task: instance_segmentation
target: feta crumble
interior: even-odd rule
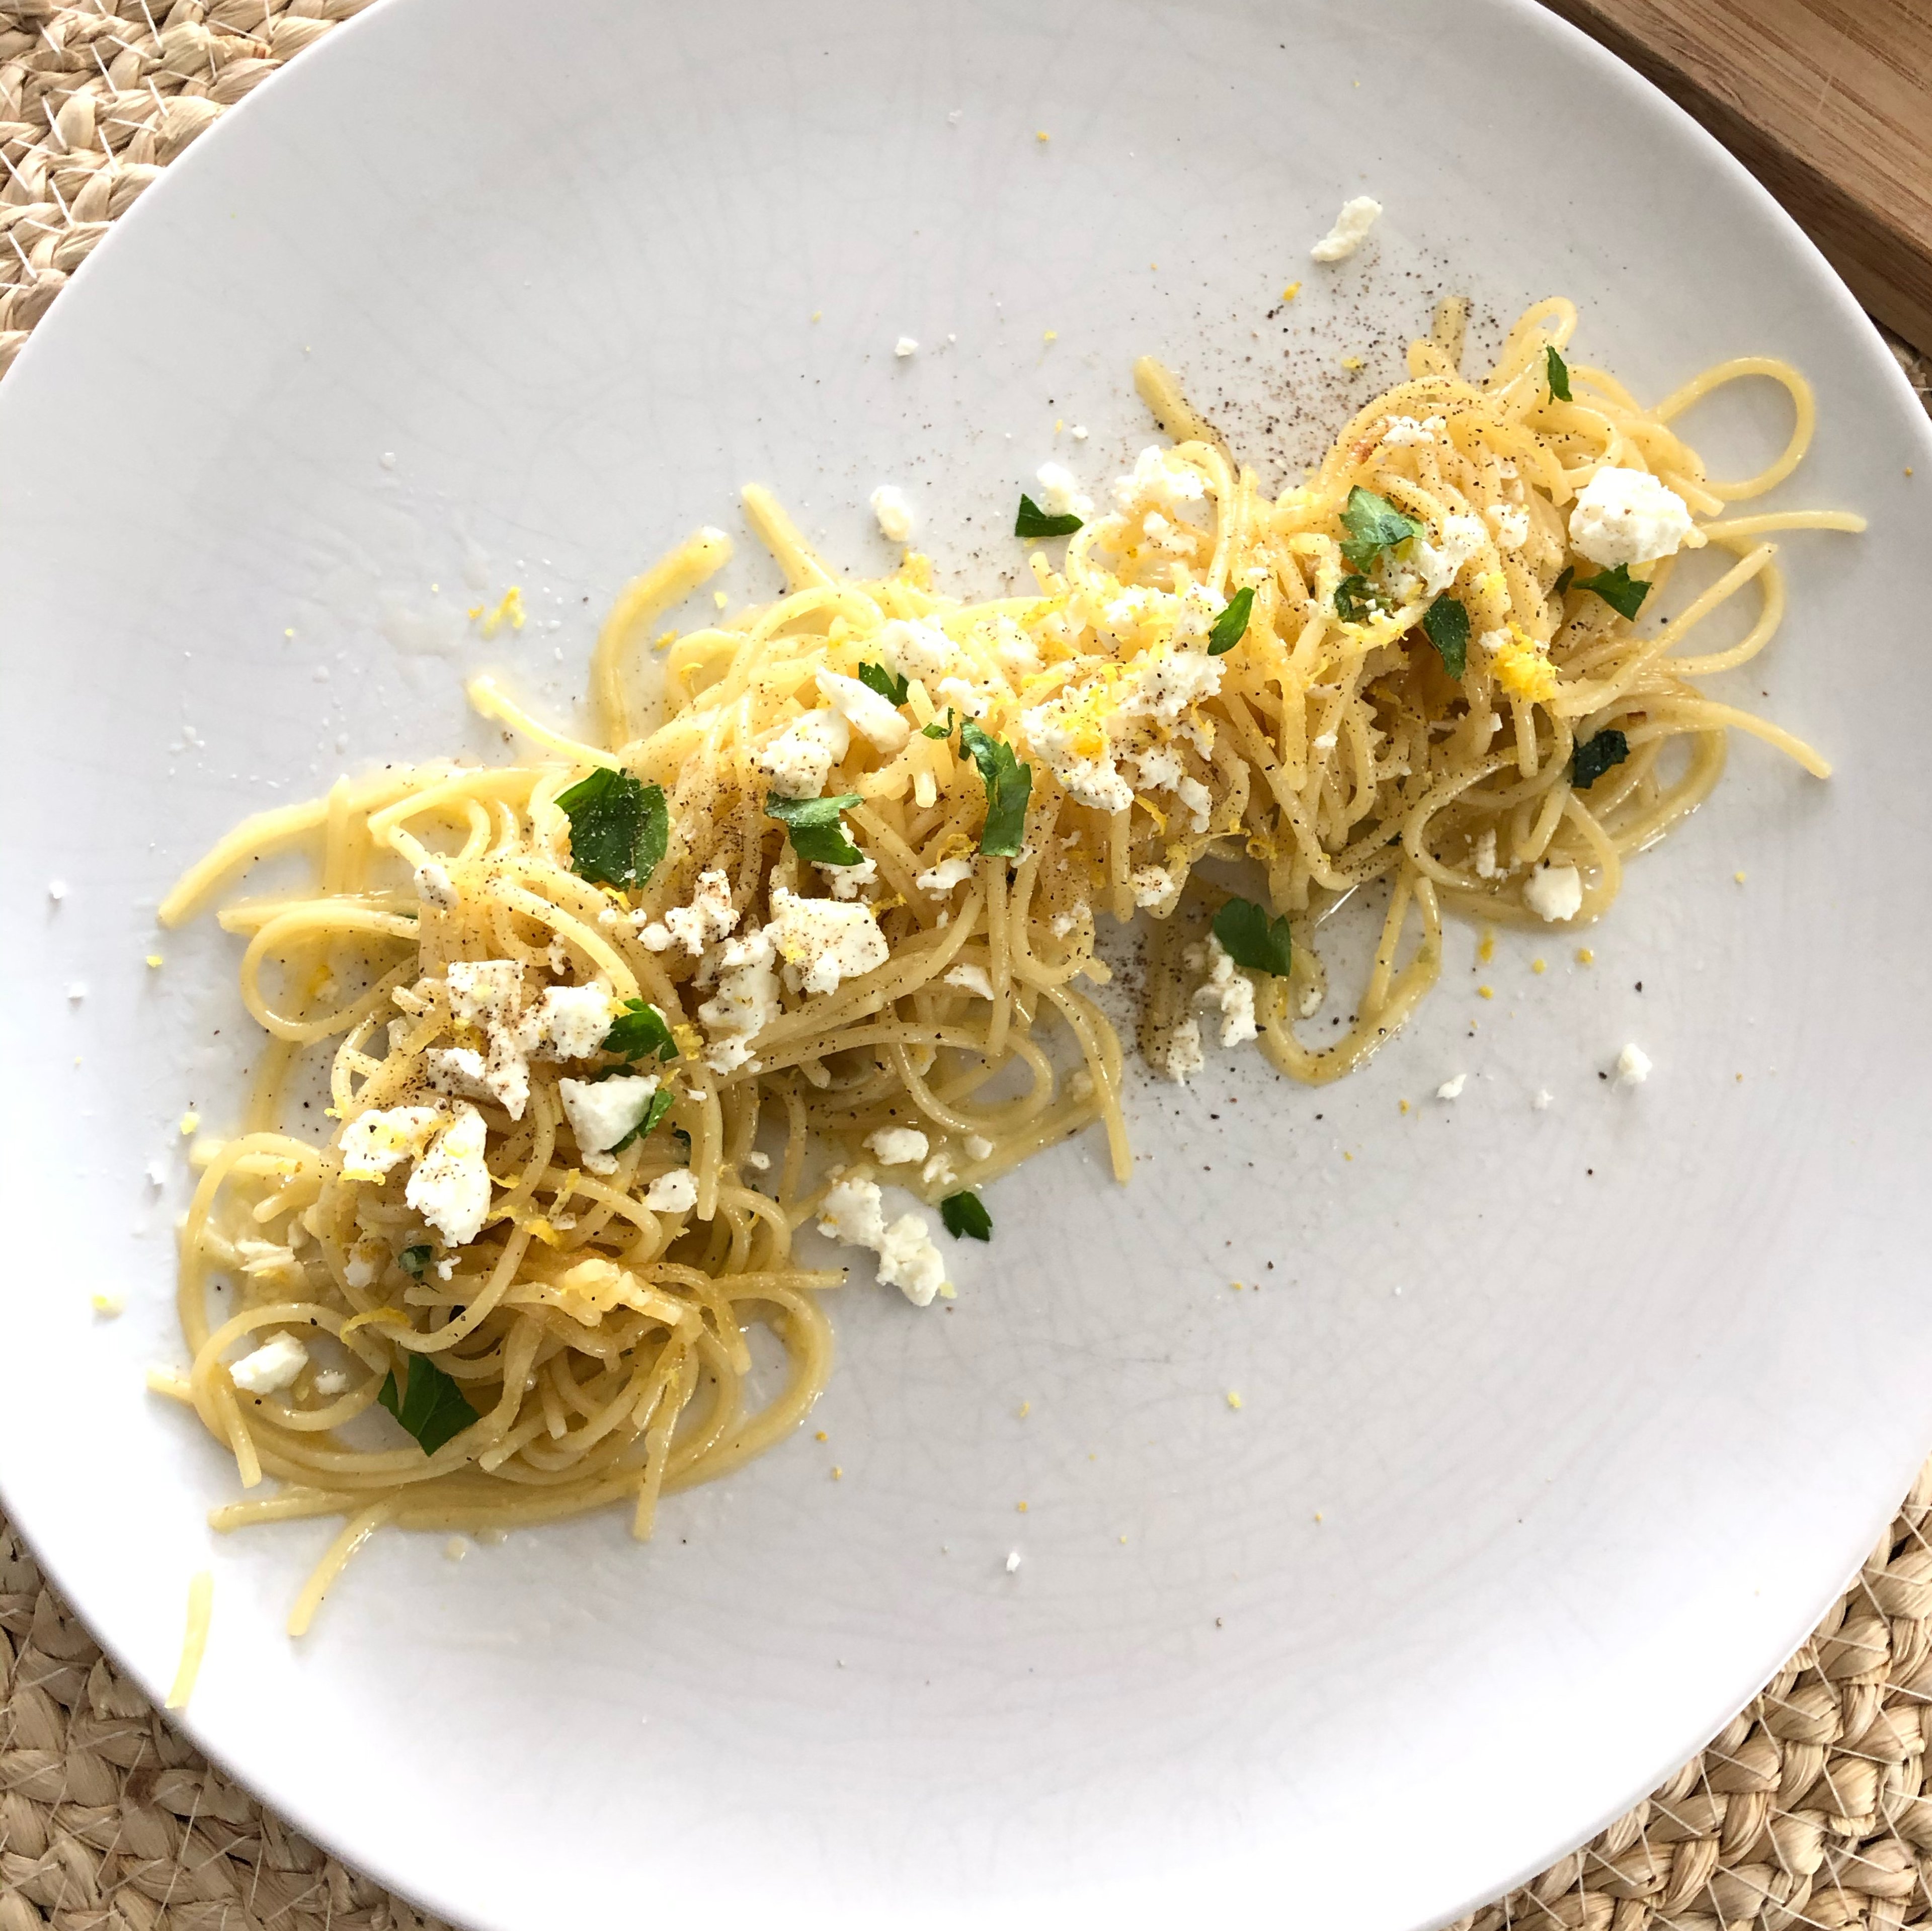
[[[1501,874],[1497,859],[1497,833],[1493,826],[1483,829],[1474,841],[1473,856],[1474,868],[1478,877],[1484,880],[1492,880]]]
[[[1199,1027],[1197,1021],[1190,1016],[1173,1028],[1161,1069],[1174,1084],[1184,1085],[1188,1078],[1204,1069],[1205,1060]]]
[[[1580,871],[1574,865],[1546,866],[1533,873],[1523,887],[1525,904],[1546,922],[1564,922],[1572,919],[1581,907],[1583,896]]]
[[[487,1215],[490,1198],[490,1180],[484,1159],[486,1131],[484,1120],[472,1106],[458,1102],[454,1117],[417,1162],[405,1190],[405,1202],[441,1234],[449,1246],[463,1246],[476,1238]]]
[[[798,897],[780,886],[771,894],[773,918],[767,929],[780,955],[785,960],[787,981],[809,994],[830,994],[844,980],[859,976],[885,964],[890,955],[888,944],[869,906]]]
[[[880,753],[890,757],[903,748],[910,736],[911,725],[890,700],[859,679],[822,668],[816,671],[817,687],[836,711]]]
[[[689,906],[673,909],[664,914],[663,923],[668,934],[692,958],[700,958],[710,946],[729,936],[736,926],[740,915],[733,904],[730,883],[728,874],[721,869],[708,869],[700,874]]]
[[[1568,523],[1572,545],[1581,555],[1606,568],[1642,563],[1672,555],[1696,532],[1692,514],[1684,499],[1646,470],[1608,466],[1599,468],[1577,497]]]
[[[600,979],[584,985],[554,986],[545,989],[533,1014],[537,1053],[548,1060],[569,1060],[588,1057],[598,1051],[610,1029],[612,1000],[609,985]]]
[[[844,759],[850,747],[850,731],[844,718],[835,710],[814,710],[796,718],[772,737],[754,754],[754,765],[769,778],[772,789],[793,799],[822,796],[831,770]]]
[[[673,1213],[687,1212],[696,1204],[698,1186],[695,1177],[687,1168],[678,1168],[660,1175],[651,1183],[642,1197],[643,1204],[654,1213]]]
[[[559,1096],[580,1151],[585,1154],[606,1153],[639,1126],[660,1084],[656,1075],[628,1075],[591,1082],[564,1078],[558,1082]]]
[[[1195,993],[1194,1003],[1221,1015],[1220,1044],[1226,1048],[1256,1039],[1258,1030],[1255,1017],[1255,989],[1252,979],[1238,969],[1216,937],[1210,933],[1204,954],[1208,976]]]
[[[345,1393],[350,1385],[350,1377],[341,1369],[329,1369],[320,1371],[314,1378],[313,1386],[315,1393],[325,1398],[332,1398]]]
[[[1622,1050],[1616,1063],[1616,1084],[1620,1087],[1634,1087],[1644,1083],[1652,1069],[1653,1062],[1641,1048],[1634,1043],[1627,1044]]]
[[[944,859],[932,868],[916,875],[914,883],[917,889],[928,896],[944,897],[974,875],[975,863],[969,858],[958,856]]]
[[[944,982],[989,1001],[994,998],[994,990],[986,968],[976,964],[961,964],[950,969],[944,976]]]
[[[982,1162],[990,1157],[994,1150],[993,1141],[982,1135],[970,1135],[964,1141],[964,1150],[968,1159],[975,1162]]]
[[[286,1333],[278,1333],[229,1366],[230,1378],[237,1388],[251,1394],[262,1395],[280,1391],[292,1384],[308,1363],[308,1352],[300,1340]]]
[[[781,993],[775,968],[776,952],[769,930],[754,928],[728,942],[706,966],[717,982],[715,997],[699,1007],[697,1016],[710,1036],[705,1060],[711,1071],[722,1075],[730,1072],[750,1060],[753,1039],[782,1010]]]
[[[904,1165],[926,1160],[929,1150],[929,1141],[926,1132],[910,1127],[887,1127],[874,1131],[863,1143],[884,1166]]]
[[[916,340],[908,335],[902,335],[896,341],[894,349],[895,356],[900,358],[909,358],[917,352],[920,345]]]
[[[1076,480],[1064,465],[1051,462],[1040,466],[1035,478],[1040,490],[1040,507],[1049,515],[1074,514],[1084,520],[1090,517],[1094,507],[1092,499],[1080,492]]]
[[[1137,868],[1132,872],[1129,881],[1136,907],[1144,908],[1156,907],[1174,895],[1176,888],[1170,872],[1160,866],[1148,865]]]
[[[445,1117],[442,1109],[430,1105],[365,1111],[350,1123],[341,1135],[342,1178],[351,1181],[380,1181],[403,1159],[420,1150]]]
[[[1356,251],[1383,211],[1382,204],[1370,196],[1354,196],[1344,203],[1331,229],[1314,244],[1310,251],[1312,259],[1319,262],[1330,263],[1347,259]]]
[[[881,534],[891,541],[904,542],[911,536],[916,523],[915,513],[902,490],[894,484],[880,484],[870,494],[869,502]]]
[[[940,626],[926,619],[892,619],[884,623],[874,638],[884,660],[896,673],[931,683],[951,672],[958,663],[958,649]]]
[[[1466,1073],[1460,1073],[1439,1085],[1436,1092],[1436,1098],[1444,1102],[1453,1101],[1460,1097],[1466,1086],[1468,1076]]]
[[[944,1259],[930,1240],[928,1223],[920,1216],[908,1213],[887,1225],[883,1218],[880,1189],[874,1182],[848,1178],[833,1185],[821,1204],[818,1225],[820,1232],[845,1244],[866,1247],[878,1257],[878,1278],[883,1285],[897,1286],[916,1306],[928,1306],[945,1281]]]

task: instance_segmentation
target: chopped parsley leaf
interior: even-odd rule
[[[1574,579],[1575,574],[1574,566],[1566,565],[1555,581],[1550,594],[1552,598],[1560,599],[1568,592]]]
[[[426,1455],[430,1455],[478,1420],[478,1414],[452,1378],[425,1356],[409,1357],[406,1367],[406,1391],[399,1394],[396,1375],[392,1369],[378,1394],[378,1401],[416,1441]]]
[[[1030,766],[1020,763],[1009,742],[990,738],[975,721],[968,718],[960,726],[962,750],[978,768],[986,787],[987,811],[979,850],[989,855],[1012,857],[1018,856],[1024,841],[1025,815],[1030,794]]]
[[[1246,633],[1256,593],[1252,586],[1244,586],[1230,600],[1216,619],[1210,632],[1207,654],[1212,655],[1224,654],[1232,650]]]
[[[922,727],[922,735],[928,739],[942,739],[950,738],[952,730],[955,712],[949,706],[944,721],[935,721]]]
[[[1554,399],[1568,402],[1572,400],[1568,368],[1564,359],[1552,343],[1546,346],[1546,371],[1549,386]]]
[[[1460,680],[1465,673],[1471,623],[1466,606],[1447,592],[1438,596],[1425,613],[1422,622],[1424,632],[1437,651],[1449,676]]]
[[[668,1024],[661,1012],[640,997],[625,1001],[625,1009],[612,1024],[602,1042],[601,1049],[632,1061],[654,1054],[665,1061],[680,1057]]]
[[[1626,760],[1630,753],[1628,736],[1618,729],[1606,728],[1598,731],[1592,739],[1576,743],[1572,759],[1572,784],[1578,788],[1588,788],[1609,769]]]
[[[662,787],[654,783],[646,785],[627,772],[601,766],[582,781],[559,794],[556,801],[571,820],[571,868],[590,883],[634,890],[646,882],[665,854],[668,835],[668,808]]]
[[[908,679],[903,673],[895,673],[880,664],[866,661],[859,665],[858,679],[896,707],[906,704],[908,695]]]
[[[1212,922],[1212,933],[1236,966],[1280,977],[1288,977],[1291,964],[1290,923],[1286,916],[1271,917],[1261,904],[1243,898],[1231,898],[1220,909]]]
[[[668,1086],[661,1086],[651,1096],[646,1110],[635,1127],[605,1150],[613,1154],[650,1134],[675,1102],[676,1095]]]
[[[1340,546],[1345,559],[1354,571],[1365,571],[1381,553],[1418,534],[1423,526],[1377,493],[1358,485],[1352,488],[1341,520],[1348,534]]]
[[[1592,577],[1577,580],[1577,588],[1594,592],[1628,619],[1635,619],[1651,586],[1648,580],[1631,578],[1627,565],[1620,563],[1612,571],[1605,571]]]
[[[860,804],[858,793],[812,799],[792,799],[774,791],[767,796],[766,813],[786,825],[791,844],[800,858],[809,862],[834,865],[854,865],[864,862],[863,854],[848,839],[841,820],[841,813]]]
[[[940,1203],[941,1219],[946,1230],[956,1238],[970,1237],[984,1242],[991,1240],[992,1223],[980,1195],[968,1189],[945,1198]]]
[[[406,1273],[419,1280],[433,1259],[434,1249],[428,1244],[416,1243],[404,1248],[398,1255],[398,1264]]]
[[[1336,587],[1334,600],[1336,616],[1345,622],[1360,624],[1371,619],[1376,613],[1378,606],[1372,590],[1366,577],[1358,573],[1344,577]]]
[[[1013,534],[1022,538],[1034,538],[1070,535],[1083,527],[1082,518],[1070,513],[1050,516],[1042,511],[1029,496],[1022,494]]]

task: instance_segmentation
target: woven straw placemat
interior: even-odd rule
[[[1920,1795],[1932,1715],[1932,1463],[1929,1462],[1885,1536],[1810,1640],[1706,1750],[1624,1818],[1528,1885],[1460,1921],[1454,1931],[1563,1927],[1568,1931],[1718,1931],[1932,1925],[1932,1798]],[[0,1516],[0,1931],[430,1931],[439,1924],[322,1852],[207,1764],[101,1654]],[[369,0],[94,0],[86,6],[0,0],[0,373],[111,222],[226,107]],[[1922,396],[1932,387],[1932,369],[1896,349]],[[1550,1748],[1588,1749],[1588,1738],[1568,1737]]]

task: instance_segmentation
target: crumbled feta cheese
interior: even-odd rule
[[[957,1180],[957,1173],[946,1152],[943,1149],[926,1161],[921,1171],[921,1183],[929,1187],[952,1187]]]
[[[893,542],[904,542],[912,535],[916,520],[913,508],[901,488],[889,484],[879,486],[870,494],[869,502],[882,535]]]
[[[862,975],[887,962],[889,946],[869,906],[800,898],[779,886],[772,894],[772,919],[768,928],[779,954],[787,962],[787,981],[811,994],[834,991],[842,981]]]
[[[868,1136],[864,1144],[884,1165],[892,1166],[924,1161],[930,1149],[928,1135],[919,1129],[907,1127],[888,1127],[878,1129]]]
[[[1420,596],[1430,600],[1450,588],[1464,565],[1478,553],[1490,539],[1487,527],[1479,517],[1456,511],[1443,518],[1438,544],[1428,530],[1415,535],[1406,547],[1409,561],[1421,576]]]
[[[456,1022],[484,1027],[505,1024],[514,1018],[521,1000],[524,968],[520,962],[503,960],[452,962],[446,973],[450,1015]]]
[[[418,1160],[405,1191],[406,1203],[440,1233],[449,1246],[462,1246],[476,1238],[488,1212],[491,1183],[484,1159],[486,1132],[484,1120],[472,1106],[458,1102],[453,1119]]]
[[[1160,866],[1148,865],[1134,869],[1129,881],[1136,907],[1144,908],[1156,907],[1174,895],[1176,886],[1169,871]]]
[[[934,897],[945,896],[974,874],[974,862],[962,856],[944,859],[930,869],[916,875],[915,885],[922,893]]]
[[[359,1290],[367,1288],[377,1279],[388,1263],[388,1252],[371,1240],[358,1240],[344,1258],[344,1277],[349,1286]]]
[[[1508,628],[1498,627],[1479,633],[1477,640],[1479,647],[1492,656],[1502,651],[1511,641]],[[1502,720],[1498,718],[1494,721],[1499,727]]]
[[[68,888],[65,882],[59,878],[50,880],[47,887],[47,895],[52,902],[58,904],[68,895]]]
[[[834,1184],[821,1204],[818,1224],[820,1232],[845,1244],[867,1247],[878,1256],[878,1277],[883,1285],[898,1286],[916,1306],[928,1306],[945,1281],[944,1260],[930,1240],[928,1224],[922,1216],[908,1213],[887,1225],[882,1216],[880,1189],[874,1182],[849,1178]]]
[[[903,748],[910,736],[911,725],[889,700],[858,679],[822,668],[816,672],[817,688],[844,718],[884,756],[893,756]]]
[[[1382,204],[1370,196],[1354,196],[1344,203],[1331,229],[1314,244],[1310,251],[1312,259],[1329,264],[1346,259],[1354,253],[1383,211]]]
[[[1207,491],[1201,475],[1185,460],[1168,449],[1151,445],[1142,450],[1130,475],[1118,480],[1114,486],[1115,499],[1122,510],[1132,514],[1154,509],[1172,520],[1185,506],[1203,502]]]
[[[1454,1101],[1461,1095],[1466,1086],[1468,1075],[1465,1073],[1460,1073],[1439,1085],[1436,1091],[1436,1098],[1444,1101]]]
[[[742,1164],[749,1171],[764,1173],[770,1168],[772,1163],[770,1156],[761,1151],[753,1150],[747,1152]]]
[[[964,1150],[969,1159],[975,1162],[982,1162],[990,1157],[994,1150],[993,1141],[982,1135],[972,1135],[967,1137],[964,1142]]]
[[[728,937],[736,928],[740,914],[733,905],[730,883],[728,874],[722,869],[708,869],[700,874],[689,907],[674,908],[665,913],[663,923],[669,934],[693,958],[700,957],[709,946]]]
[[[965,991],[982,999],[991,1000],[994,997],[994,991],[986,968],[975,964],[963,964],[952,967],[944,976],[944,982]]]
[[[1484,512],[1494,532],[1496,542],[1499,549],[1510,550],[1520,548],[1528,537],[1529,513],[1526,507],[1518,505],[1492,505]]]
[[[1605,466],[1598,469],[1578,496],[1568,521],[1571,544],[1582,556],[1606,568],[1646,562],[1672,555],[1694,532],[1694,521],[1684,499],[1652,475],[1643,470]]]
[[[717,988],[715,998],[699,1007],[697,1016],[710,1036],[705,1063],[713,1072],[730,1073],[750,1059],[754,1037],[782,1012],[782,999],[775,967],[776,951],[768,929],[753,928],[728,942],[707,965],[714,970]]]
[[[860,898],[867,888],[876,882],[878,874],[877,861],[868,856],[856,865],[844,865],[817,864],[814,868],[829,883],[834,898],[848,901]]]
[[[1083,441],[1088,439],[1090,431],[1084,426],[1074,425],[1070,427],[1069,433],[1076,439]]]
[[[902,335],[896,341],[894,349],[895,356],[902,358],[909,358],[916,352],[920,345],[916,339],[907,335]]]
[[[1525,884],[1522,897],[1527,907],[1546,922],[1565,922],[1574,917],[1582,904],[1582,889],[1580,872],[1574,865],[1546,866],[1535,871]]]
[[[1220,1044],[1226,1048],[1256,1039],[1258,1030],[1255,1017],[1255,991],[1252,980],[1238,969],[1216,937],[1210,933],[1204,955],[1209,968],[1208,979],[1195,992],[1194,1003],[1221,1014]]]
[[[598,1081],[583,1081],[566,1078],[558,1081],[559,1097],[580,1151],[586,1154],[608,1153],[636,1129],[643,1120],[660,1083],[656,1075],[619,1075]]]
[[[832,769],[844,759],[850,747],[850,731],[844,718],[838,711],[812,711],[794,720],[766,742],[754,754],[754,764],[769,778],[772,788],[788,798],[815,797],[822,795]]]
[[[940,679],[935,693],[938,698],[976,721],[985,716],[989,708],[989,700],[976,686],[963,677],[950,676]]]
[[[638,912],[632,914],[632,920],[638,931],[640,942],[645,949],[656,954],[660,954],[669,949],[675,942],[668,927],[661,922],[651,920],[646,914]]]
[[[1538,1090],[1531,1103],[1534,1110],[1540,1111],[1547,1110],[1553,1102],[1553,1096],[1547,1089]]]
[[[1497,835],[1494,826],[1485,827],[1478,835],[1474,844],[1474,868],[1479,878],[1490,880],[1501,875],[1497,861]]]
[[[643,1204],[654,1213],[674,1213],[687,1212],[696,1204],[698,1189],[696,1178],[688,1168],[677,1168],[664,1174],[653,1180],[642,1196]]]
[[[350,1384],[350,1378],[347,1373],[340,1369],[330,1369],[320,1371],[314,1378],[313,1388],[317,1395],[327,1398],[336,1396],[346,1391]]]
[[[88,988],[85,982],[76,980],[70,983],[68,988],[66,996],[70,1003],[78,1003],[84,1001],[88,995]]]
[[[1040,507],[1049,515],[1074,514],[1084,520],[1090,517],[1094,506],[1090,497],[1080,493],[1076,481],[1065,466],[1051,462],[1042,466],[1036,472],[1036,481],[1040,490]]]
[[[1147,790],[1172,790],[1186,775],[1185,767],[1178,754],[1166,746],[1154,746],[1138,754],[1135,758],[1138,784]]]
[[[300,1339],[286,1333],[278,1333],[229,1366],[230,1378],[237,1388],[251,1394],[264,1395],[284,1390],[293,1382],[308,1364],[308,1352]]]
[[[351,1181],[382,1180],[404,1158],[419,1150],[446,1116],[437,1107],[412,1106],[367,1111],[350,1122],[341,1135],[342,1178]]]
[[[958,662],[958,649],[940,625],[926,619],[891,619],[882,625],[874,640],[886,662],[896,673],[931,683],[952,670]]]
[[[1653,1061],[1636,1044],[1629,1043],[1622,1049],[1616,1064],[1616,1084],[1619,1086],[1635,1086],[1644,1083],[1653,1068]]]
[[[1440,439],[1447,440],[1445,418],[1435,415],[1420,421],[1411,415],[1398,415],[1386,418],[1381,439],[1384,447],[1414,446],[1434,444]]]
[[[436,909],[446,910],[454,908],[460,901],[448,871],[440,863],[428,862],[416,869],[413,884],[420,901]]]
[[[1020,1552],[1014,1550],[1009,1553],[1006,1561],[1006,1573],[1011,1574],[1017,1572],[1022,1564],[1022,1558]]]
[[[1175,1026],[1172,1033],[1162,1069],[1168,1078],[1178,1084],[1185,1084],[1188,1077],[1204,1069],[1205,1060],[1198,1023],[1191,1016]]]
[[[596,1052],[610,1029],[612,1000],[609,985],[600,979],[584,985],[554,986],[545,989],[534,1012],[538,1055],[548,1060],[568,1060],[587,1057]]]
[[[1180,805],[1190,814],[1191,828],[1197,835],[1208,832],[1211,823],[1212,796],[1205,784],[1191,776],[1184,776],[1174,789]]]

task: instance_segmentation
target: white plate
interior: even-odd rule
[[[508,1928],[782,1909],[794,1923],[1193,1921],[1244,1903],[1295,1923],[1414,1927],[1527,1873],[1616,1810],[1726,1717],[1842,1583],[1932,1437],[1932,1324],[1926,1317],[1924,811],[1932,439],[1881,344],[1808,244],[1734,165],[1641,82],[1530,6],[1047,0],[976,7],[410,0],[358,21],[212,133],[100,250],[0,391],[0,578],[13,745],[4,771],[8,1284],[0,1305],[0,1465],[8,1506],[80,1611],[152,1691],[172,1672],[190,1574],[215,1570],[214,1630],[188,1728],[260,1794],[347,1857],[454,1918]],[[217,1539],[202,1525],[232,1471],[140,1374],[176,1358],[169,1228],[186,1194],[178,1116],[232,1123],[249,1031],[231,987],[236,946],[207,929],[154,943],[151,910],[177,869],[242,814],[381,761],[499,744],[465,713],[460,679],[486,664],[560,715],[576,703],[594,617],[626,573],[761,478],[850,566],[887,563],[864,499],[886,478],[909,487],[946,580],[985,592],[1020,565],[1003,527],[1018,487],[1055,451],[1101,481],[1150,436],[1127,376],[1136,352],[1161,353],[1277,481],[1375,384],[1449,287],[1493,317],[1556,289],[1582,306],[1581,347],[1652,396],[1716,357],[1785,353],[1819,385],[1817,450],[1778,500],[1860,508],[1869,537],[1790,538],[1791,618],[1762,672],[1730,682],[1840,761],[1828,787],[1743,740],[1719,798],[1632,874],[1586,971],[1563,934],[1500,949],[1482,1001],[1467,929],[1422,1020],[1363,1078],[1316,1094],[1222,1059],[1194,1090],[1136,1090],[1136,1184],[1117,1191],[1082,1144],[998,1188],[998,1234],[944,1312],[853,1285],[823,1423],[726,1485],[676,1500],[644,1549],[617,1513],[446,1562],[436,1537],[380,1540],[297,1647],[280,1624],[325,1525]],[[1784,430],[1768,389],[1694,424],[1725,470],[1755,466]],[[1389,212],[1353,263],[1317,270],[1306,254],[1345,196],[1368,190]],[[484,645],[456,613],[516,580],[532,621]],[[1635,1093],[1598,1077],[1630,1038],[1658,1066]],[[747,543],[732,592],[775,587]]]

